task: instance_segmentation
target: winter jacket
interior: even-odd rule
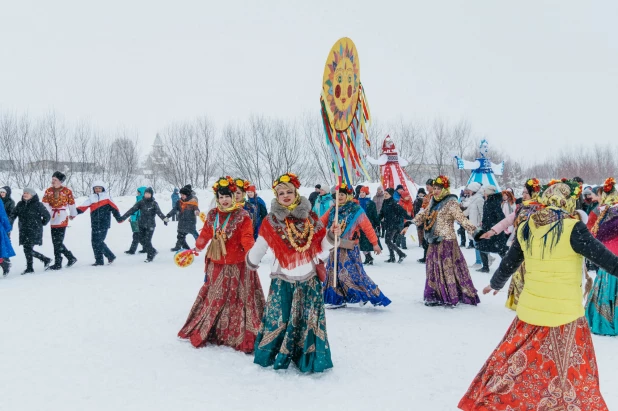
[[[420,197],[417,197],[414,202],[413,207],[415,217],[418,213],[419,213],[422,208],[424,198]]]
[[[8,234],[11,230],[12,226],[8,217],[5,212],[3,207],[0,207],[0,258],[9,258],[15,256],[15,252],[13,248]]]
[[[330,208],[334,204],[332,194],[328,193],[318,197],[312,211],[316,213],[318,217],[322,217]]]
[[[46,190],[43,197],[42,202],[51,216],[51,227],[54,228],[68,227],[69,217],[74,217],[77,215],[77,211],[72,191],[68,188],[63,186],[57,189],[51,187]]]
[[[11,220],[19,219],[19,241],[20,245],[28,244],[35,245],[42,245],[43,241],[43,226],[47,225],[51,218],[49,213],[44,205],[40,201],[38,195],[34,195],[29,201],[22,200],[18,202],[11,216]]]
[[[317,191],[315,191],[310,194],[308,199],[311,204],[312,208],[314,207],[316,201],[319,196],[319,192]]]
[[[384,199],[384,195],[383,193],[381,194],[377,194],[373,197],[372,201],[374,202],[376,206],[376,210],[378,214],[380,213],[383,203]]]
[[[131,225],[132,232],[139,232],[139,222],[140,212],[138,211],[131,215],[130,223]],[[137,189],[139,195],[136,196],[136,202],[138,202],[142,200],[144,196],[145,191],[147,187],[143,186]]]
[[[378,214],[375,203],[367,197],[363,198],[359,198],[359,204],[364,211],[375,232],[377,232],[380,225],[379,215]],[[359,244],[361,251],[373,251],[373,245],[363,230],[361,233]],[[381,246],[378,238],[378,244]]]
[[[2,188],[4,188],[6,192],[6,195],[2,200],[7,217],[11,215],[15,207],[15,202],[11,197],[12,191],[10,187],[6,186]]]
[[[411,219],[414,215],[414,204],[411,198],[409,193],[405,192],[397,203],[405,210]],[[403,199],[408,197],[408,200]]]
[[[253,222],[254,234],[254,239],[257,239],[262,222],[266,217],[268,213],[265,202],[257,194],[252,198],[248,199],[248,203],[250,203],[253,207],[253,214],[251,217]]]
[[[481,227],[483,231],[488,231],[503,220],[505,216],[502,210],[502,193],[497,193],[492,195],[488,196],[483,206],[483,214]],[[499,253],[501,254],[507,252],[507,247],[506,243],[508,239],[507,235],[505,233],[501,233],[486,240],[482,240],[478,241],[477,247],[481,252]]]
[[[382,208],[379,214],[379,219],[382,223],[383,228],[387,230],[401,227],[404,221],[410,219],[410,217],[404,209],[395,201],[394,197],[388,198],[390,199],[385,199],[383,203]]]
[[[172,208],[175,208],[177,204],[177,203],[180,199],[179,190],[178,188],[174,188],[173,192],[171,196],[172,206]]]
[[[121,218],[118,208],[111,198],[106,186],[103,182],[98,181],[93,183],[92,188],[93,192],[77,209],[78,214],[81,214],[90,209],[91,221],[91,227],[92,231],[99,231],[108,230],[111,225],[111,214],[119,223]],[[102,187],[103,191],[98,194],[94,192],[94,187]]]
[[[465,209],[464,214],[473,225],[480,228],[483,218],[483,211],[484,199],[482,193],[479,191],[467,199],[462,202],[462,205]]]
[[[121,217],[121,221],[124,221],[136,212],[140,213],[138,225],[140,229],[153,230],[156,226],[155,218],[158,216],[163,220],[167,217],[162,213],[158,204],[153,197],[148,199],[144,198],[136,203],[136,204]]]
[[[166,217],[169,218],[174,215],[178,214],[178,224],[177,231],[180,233],[194,233],[196,230],[197,217],[200,212],[197,200],[192,194],[184,200],[181,198],[167,215]]]
[[[550,239],[545,242],[545,235],[555,224],[537,226],[530,218],[530,247],[523,238],[524,225],[519,226],[517,238],[490,281],[491,287],[495,290],[502,289],[511,275],[515,273],[524,261],[526,265],[526,279],[524,289],[519,299],[517,314],[522,321],[533,325],[554,327],[569,323],[583,316],[584,312],[582,304],[582,255],[614,276],[618,276],[618,257],[606,248],[602,243],[595,239],[583,223],[573,219],[564,219],[561,237],[555,245]]]

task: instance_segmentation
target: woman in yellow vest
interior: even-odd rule
[[[526,265],[526,281],[517,306],[517,315],[503,339],[478,374],[458,406],[463,410],[560,410],[601,411],[608,410],[600,391],[598,371],[590,330],[584,315],[582,281],[583,257],[587,258],[606,270],[611,275],[618,276],[618,258],[592,236],[584,224],[575,217],[575,204],[581,190],[577,182],[565,181],[545,186],[540,201],[547,207],[534,213],[517,229],[517,238],[487,287],[483,290],[484,294],[502,289],[509,278],[524,261]]]

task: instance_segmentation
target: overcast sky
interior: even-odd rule
[[[361,63],[361,77],[374,118],[386,121],[402,117],[424,121],[439,116],[450,121],[468,118],[478,136],[486,135],[492,144],[519,156],[543,157],[541,152],[561,145],[618,141],[618,1],[425,1],[324,1],[320,0],[184,1],[134,1],[0,0],[0,109],[39,115],[53,109],[69,122],[86,119],[103,128],[126,127],[137,130],[144,145],[151,143],[157,130],[170,122],[207,114],[218,126],[256,114],[293,118],[309,110],[318,110],[322,73],[328,51],[339,37],[350,36],[357,45]]]

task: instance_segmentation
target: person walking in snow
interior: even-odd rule
[[[47,208],[41,203],[35,190],[31,188],[24,188],[23,193],[22,200],[18,202],[10,217],[11,223],[13,223],[15,219],[19,219],[18,227],[19,229],[19,243],[23,248],[26,261],[26,270],[21,273],[22,275],[34,272],[33,265],[33,258],[36,258],[43,262],[45,269],[48,269],[51,263],[51,259],[33,250],[34,246],[43,244],[43,227],[49,223],[51,218]]]
[[[407,215],[406,219],[412,219],[414,216],[414,203],[409,192],[402,189],[400,193],[400,198],[398,204],[406,211]],[[398,244],[402,250],[407,250],[407,243],[406,236],[398,234]],[[402,219],[399,229],[399,234],[403,229],[404,219]]]
[[[193,235],[197,232],[196,227],[197,221],[197,217],[200,213],[198,202],[192,193],[192,189],[191,185],[187,185],[179,190],[180,195],[180,199],[167,215],[167,218],[178,216],[177,239],[176,246],[170,250],[175,252],[183,249],[188,250],[190,248],[186,240],[187,233]]]
[[[9,186],[5,186],[1,188],[0,189],[0,197],[2,201],[5,211],[6,215],[9,216],[11,215],[15,207],[15,202],[11,197],[12,191],[10,187]]]
[[[154,198],[154,190],[149,186],[144,192],[144,198],[136,203],[136,204],[121,217],[121,221],[124,221],[138,211],[139,211],[139,232],[142,245],[147,254],[147,258],[144,262],[152,262],[158,251],[152,246],[152,240],[156,226],[156,217],[159,216],[166,226],[170,220],[162,213],[158,204]]]
[[[175,209],[180,198],[179,193],[179,189],[175,187],[171,196],[172,208],[173,209]],[[172,217],[171,221],[178,221],[178,213],[177,215],[176,213],[172,215]]]
[[[481,188],[481,184],[477,182],[471,182],[465,189],[470,193],[469,197],[462,202],[461,205],[463,209],[463,213],[474,226],[481,228],[483,216],[483,206],[485,201]],[[476,247],[476,241],[474,241],[476,259],[474,264],[470,265],[470,268],[477,269],[482,267],[482,260],[480,251]]]
[[[11,257],[15,256],[15,252],[12,246],[9,234],[12,228],[12,225],[4,209],[4,207],[0,207],[0,266],[3,272],[3,276],[8,275],[11,266],[10,259]]]
[[[414,202],[414,215],[416,215],[421,211],[426,193],[425,189],[421,187],[417,192],[417,197]],[[419,244],[419,247],[423,247],[423,228],[419,226],[418,228],[417,226],[417,232]]]
[[[73,219],[77,215],[77,211],[72,191],[67,187],[63,186],[66,176],[62,173],[57,171],[52,174],[52,186],[45,191],[42,202],[51,216],[51,232],[55,261],[53,265],[48,268],[52,270],[58,270],[62,269],[62,256],[64,255],[67,259],[67,267],[73,266],[77,261],[72,252],[68,250],[64,243],[65,236],[69,221]]]
[[[138,245],[141,244],[139,225],[140,212],[139,210],[131,215],[130,222],[132,233],[132,242],[130,248],[124,254],[134,255],[136,253]],[[145,191],[148,187],[142,186],[137,189],[136,202],[142,201]],[[139,251],[139,253],[147,253],[142,244],[142,250]]]
[[[92,186],[93,193],[87,198],[81,206],[76,208],[79,215],[90,209],[91,223],[91,242],[95,259],[93,266],[100,266],[104,265],[104,257],[108,258],[108,263],[112,264],[116,257],[106,244],[105,241],[108,231],[111,225],[111,216],[113,215],[117,222],[122,222],[118,208],[107,191],[105,183],[101,181],[95,181]]]
[[[247,195],[248,201],[253,207],[254,215],[250,217],[253,219],[254,233],[254,239],[257,239],[259,232],[263,219],[267,216],[268,212],[266,205],[262,198],[257,194],[255,185],[250,185],[247,191]]]
[[[393,196],[395,192],[393,188],[387,188],[385,191],[385,198],[379,216],[379,218],[385,230],[385,238],[386,244],[389,250],[389,259],[385,261],[388,263],[396,263],[395,254],[396,253],[398,257],[397,263],[401,263],[408,256],[399,248],[396,242],[396,237],[400,234],[401,230],[400,227],[404,220],[409,218],[407,212],[395,201]]]
[[[502,193],[497,191],[496,187],[490,185],[483,188],[483,192],[485,197],[485,201],[483,207],[483,214],[480,228],[485,232],[490,230],[506,217],[502,209]],[[506,243],[508,238],[505,233],[501,233],[489,239],[477,241],[477,248],[481,253],[482,266],[477,272],[489,273],[494,258],[490,256],[490,253],[496,253],[503,257],[509,249]]]
[[[308,199],[310,203],[312,208],[313,208],[317,199],[320,195],[321,185],[319,184],[318,183],[315,187],[314,191],[311,193]]]
[[[382,186],[378,186],[376,193],[372,200],[375,204],[376,206],[376,211],[378,215],[380,214],[382,207],[382,206],[384,199],[384,189]],[[385,231],[380,222],[377,228],[376,229],[376,234],[380,237],[384,238]]]
[[[363,186],[360,191],[358,202],[361,207],[367,216],[377,236],[378,230],[380,226],[380,222],[375,203],[369,198],[370,190],[368,186]],[[364,253],[365,257],[364,265],[373,265],[374,259],[371,254],[374,250],[373,245],[363,230],[360,230],[360,235],[359,244],[360,250]],[[383,249],[378,236],[378,246]]]

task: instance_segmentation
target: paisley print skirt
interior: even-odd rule
[[[245,263],[224,265],[208,262],[206,270],[206,281],[200,290],[184,326],[178,334],[181,338],[190,340],[191,344],[197,348],[209,343],[229,346],[239,351],[249,353],[253,352],[256,337],[264,310],[265,300],[261,284],[257,272],[246,269]]]
[[[599,388],[599,378],[595,354],[590,331],[585,318],[581,317],[574,322],[557,327],[533,326],[515,318],[504,338],[489,358],[458,405],[461,410],[548,411],[560,410],[569,411],[604,411],[608,410]]]
[[[476,305],[480,302],[478,295],[471,278],[465,259],[462,254],[459,245],[456,240],[445,240],[437,244],[429,244],[426,261],[426,282],[424,294],[424,299],[427,304],[436,305],[443,305],[454,306],[460,303]]]
[[[309,280],[302,282],[289,282],[278,278],[272,279],[266,307],[264,315],[255,344],[254,363],[265,367],[274,366],[274,369],[287,369],[291,361],[295,364],[301,372],[322,372],[333,366],[326,328],[325,312],[322,294],[322,286],[317,277],[313,276]]]

